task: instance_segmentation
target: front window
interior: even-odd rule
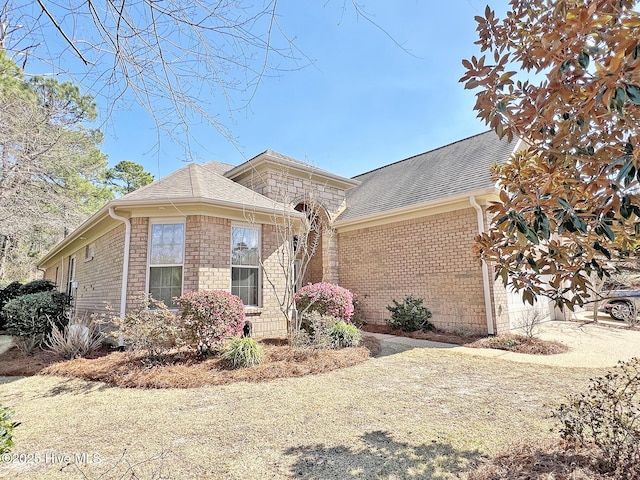
[[[183,254],[184,248],[184,224],[152,224],[151,229],[149,257],[149,292],[154,299],[160,300],[169,307],[174,307],[173,297],[179,297],[182,293]]]
[[[232,250],[231,254],[232,274],[232,278],[231,293],[240,297],[244,304],[250,306],[258,306],[259,296],[260,248],[260,233],[258,229],[246,227],[232,227]]]

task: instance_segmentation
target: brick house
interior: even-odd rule
[[[494,334],[508,331],[517,319],[531,314],[517,296],[492,279],[491,266],[485,266],[470,252],[474,237],[487,226],[486,204],[499,198],[489,170],[491,163],[504,161],[518,147],[487,132],[348,179],[268,150],[236,167],[221,163],[191,164],[143,188],[110,202],[62,241],[38,263],[48,278],[69,294],[77,312],[100,311],[106,302],[123,311],[134,307],[141,293],[147,292],[171,305],[172,298],[188,291],[222,288],[242,297],[257,336],[285,335],[287,326],[272,290],[265,283],[265,275],[277,284],[285,281],[276,257],[282,241],[278,234],[278,218],[304,219],[303,206],[319,211],[323,226],[321,240],[302,282],[326,281],[340,284],[359,295],[368,322],[383,323],[386,316],[386,305],[409,294],[423,298],[433,314],[432,322],[442,329]],[[534,310],[545,318],[553,314],[548,304],[537,304]]]

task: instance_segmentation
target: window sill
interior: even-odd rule
[[[261,315],[262,311],[262,307],[252,306],[245,306],[245,307],[244,311],[246,316],[257,316]]]

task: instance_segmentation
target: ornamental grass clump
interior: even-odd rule
[[[179,306],[182,323],[183,340],[190,346],[197,349],[201,354],[208,354],[215,353],[221,350],[226,339],[241,336],[245,323],[244,306],[240,298],[226,291],[220,290],[206,290],[204,291],[187,293],[177,299],[177,305]]]
[[[297,310],[303,316],[307,313],[316,312],[322,315],[327,315],[346,322],[350,322],[354,312],[353,299],[352,293],[347,289],[334,284],[321,282],[304,286],[297,292],[295,298]]]
[[[343,321],[338,321],[331,326],[330,334],[329,334],[332,339],[333,345],[336,348],[354,347],[360,344],[362,337],[361,331],[354,325],[346,323]]]
[[[240,368],[251,367],[260,364],[264,359],[264,351],[261,345],[255,339],[248,337],[236,338],[230,339],[225,348],[222,356],[231,368]]]

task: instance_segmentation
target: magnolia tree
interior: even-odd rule
[[[603,279],[615,269],[610,261],[635,256],[638,252],[637,236],[640,232],[640,197],[638,193],[640,170],[640,20],[635,0],[512,0],[506,18],[499,20],[488,6],[482,16],[477,17],[481,56],[462,61],[467,73],[461,78],[467,89],[478,89],[475,111],[501,137],[523,139],[523,148],[506,163],[494,166],[494,173],[501,186],[500,202],[489,207],[493,220],[492,229],[478,239],[476,250],[486,260],[496,265],[496,275],[522,292],[524,299],[532,304],[536,295],[545,295],[570,308],[586,303],[592,292],[591,274]]]

